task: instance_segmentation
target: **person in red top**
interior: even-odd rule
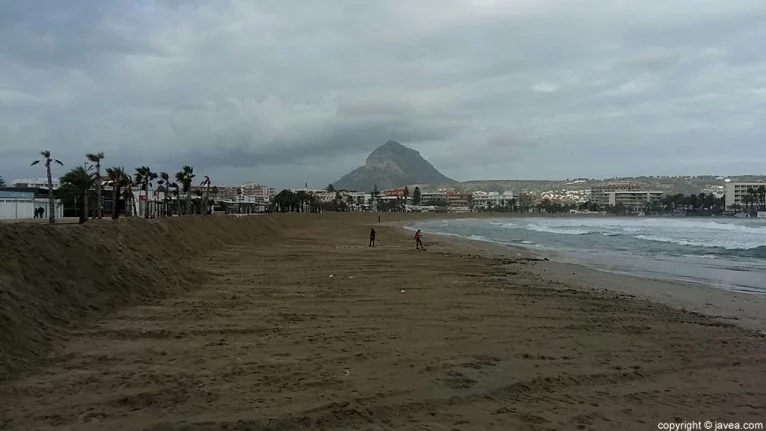
[[[418,250],[425,249],[421,240],[422,236],[421,231],[419,230],[417,230],[415,234],[414,238],[416,242],[416,249]]]

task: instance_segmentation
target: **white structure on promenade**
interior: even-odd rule
[[[38,189],[32,189],[19,187],[19,191],[6,189],[0,191],[0,219],[10,220],[17,219],[31,219],[35,218],[35,209],[42,208],[42,218],[47,220],[49,213],[49,201],[46,194],[40,193],[44,190]],[[55,212],[54,216],[57,220],[63,218],[63,205],[61,200],[54,200]],[[39,191],[37,194],[35,190]]]

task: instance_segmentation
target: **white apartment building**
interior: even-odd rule
[[[724,186],[725,204],[725,209],[733,209],[733,207],[737,205],[745,207],[745,202],[743,198],[748,195],[748,189],[757,189],[761,186],[766,186],[766,183],[747,183],[725,182]]]
[[[506,191],[502,193],[498,192],[493,192],[475,191],[472,195],[474,208],[481,209],[501,208],[510,206],[514,197],[513,192],[509,191]]]
[[[35,177],[33,178],[22,178],[13,180],[10,184],[14,187],[21,188],[42,188],[47,189],[48,185],[47,177]],[[53,178],[52,181],[54,189],[58,189],[60,185],[59,178]]]
[[[639,186],[629,183],[615,183],[599,186],[592,186],[590,194],[590,202],[602,207],[613,206],[620,204],[626,208],[637,212],[646,208],[651,202],[659,200],[664,196],[664,192],[660,191],[641,190]]]
[[[369,204],[372,198],[371,193],[363,192],[340,192],[345,197],[343,198],[350,197],[355,205],[365,205]]]

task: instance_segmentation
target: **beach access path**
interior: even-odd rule
[[[279,243],[234,245],[196,261],[210,276],[182,296],[128,308],[74,331],[45,368],[0,388],[0,430],[129,430],[366,429],[479,430],[658,429],[658,423],[713,420],[741,422],[766,422],[766,336],[733,324],[606,290],[601,285],[588,289],[543,275],[541,263],[527,258],[484,254],[438,237],[426,236],[427,252],[416,252],[410,234],[394,226],[377,226],[377,248],[367,247],[369,224],[338,218],[289,230]]]

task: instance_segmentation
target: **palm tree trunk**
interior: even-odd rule
[[[80,224],[84,224],[88,219],[88,192],[86,189],[83,193],[83,201],[82,214],[80,218]]]
[[[113,200],[112,209],[112,219],[118,219],[119,215],[118,214],[118,205],[119,187],[115,186],[113,186],[113,192],[112,196]]]
[[[187,192],[186,201],[186,215],[191,215],[191,191]]]
[[[145,197],[144,204],[144,215],[145,219],[149,219],[149,198],[148,200],[149,192],[149,186],[148,182],[145,182],[144,193]]]
[[[53,187],[51,167],[50,166],[51,160],[47,158],[46,162],[47,180],[48,184],[49,210],[49,223],[53,224],[55,220],[55,214],[54,216],[55,209],[55,205],[53,193]]]
[[[209,191],[210,185],[209,187],[209,183],[206,187],[203,203],[203,207],[202,212],[203,210],[203,215],[208,215],[208,210],[209,200],[208,202]]]
[[[98,219],[102,219],[103,213],[102,185],[100,169],[100,163],[96,163],[96,171],[97,181],[96,185],[97,201],[97,215]]]

